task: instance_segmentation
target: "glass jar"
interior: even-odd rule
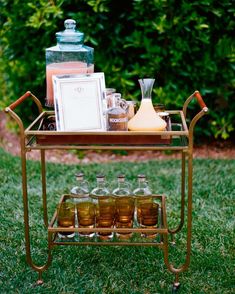
[[[67,19],[64,23],[65,27],[64,31],[56,33],[57,45],[46,49],[46,79],[47,83],[46,104],[47,106],[52,107],[54,106],[53,88],[52,79],[52,75],[74,74],[89,73],[94,73],[94,49],[83,44],[84,38],[84,34],[76,29],[76,21],[71,19]]]

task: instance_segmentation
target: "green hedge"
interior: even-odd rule
[[[55,32],[63,30],[63,21],[67,18],[74,18],[78,23],[78,29],[86,33],[86,44],[95,48],[95,71],[105,71],[107,87],[114,87],[123,94],[124,98],[140,100],[141,96],[137,79],[141,77],[156,77],[153,97],[154,101],[166,104],[168,108],[175,109],[181,107],[185,99],[196,89],[200,91],[211,111],[209,116],[201,122],[197,130],[197,135],[203,135],[226,139],[234,132],[233,122],[235,118],[234,81],[234,62],[235,58],[232,35],[235,27],[234,16],[235,10],[231,0],[217,1],[213,0],[189,1],[157,0],[153,1],[135,0],[124,1],[106,0],[50,0],[29,1],[23,0],[0,0],[0,16],[1,32],[0,55],[1,53],[0,68],[1,96],[0,107],[5,106],[29,89],[39,97],[44,103],[45,89],[45,48],[55,45]],[[20,109],[28,118],[31,112]],[[196,111],[196,103],[191,107]]]

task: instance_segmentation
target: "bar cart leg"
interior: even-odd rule
[[[163,245],[164,261],[169,271],[175,274],[175,281],[174,281],[172,290],[174,294],[177,290],[178,290],[180,285],[179,280],[179,273],[186,271],[188,269],[190,262],[191,249],[192,227],[192,171],[193,173],[192,166],[192,161],[193,157],[192,154],[192,150],[190,151],[188,155],[188,197],[187,218],[187,228],[186,253],[186,257],[185,261],[180,267],[176,268],[169,261],[169,257],[168,238],[168,234],[164,234],[163,237]],[[166,219],[164,219],[164,226],[167,226]]]
[[[179,268],[175,268],[169,261],[168,239],[168,235],[166,234],[163,235],[163,243],[164,261],[168,269],[177,276],[172,289],[177,290],[179,287],[178,274],[187,270],[189,266],[190,262],[191,250],[192,228],[192,206],[193,172],[193,133],[194,127],[198,120],[204,115],[209,112],[207,108],[198,91],[197,90],[194,94],[196,93],[198,101],[202,109],[192,120],[189,127],[188,146],[188,152],[187,150],[188,158],[187,162],[188,172],[188,186],[187,184],[188,192],[187,218],[187,231],[186,250],[187,250],[185,263],[180,266]],[[184,185],[185,179],[185,156],[186,152],[182,154],[182,191],[186,190],[185,189]],[[184,106],[184,114],[186,118],[187,102]],[[193,94],[187,101],[191,101]],[[173,233],[172,229],[167,231],[170,233]],[[164,225],[167,226],[165,218],[164,220]],[[182,211],[181,209],[181,221],[182,219]],[[182,197],[184,205],[184,196],[183,199]],[[182,206],[182,201],[181,204]]]
[[[22,145],[21,143],[21,154],[22,176],[22,185],[23,199],[24,217],[25,241],[26,259],[27,263],[31,266],[31,268],[39,273],[39,278],[37,284],[42,284],[42,272],[46,270],[50,265],[52,260],[51,247],[51,236],[48,237],[48,253],[47,260],[45,264],[41,266],[38,266],[34,264],[31,256],[30,235],[29,217],[28,202],[27,181],[26,157],[26,150],[23,143]],[[21,140],[23,141],[22,137]]]
[[[169,254],[168,241],[168,237],[165,233],[163,236],[164,241],[162,242],[164,243],[163,248],[164,258],[164,262],[169,271],[173,273],[175,276],[175,278],[172,287],[172,293],[176,293],[179,289],[180,288],[179,277],[179,273],[183,272],[184,271],[188,269],[189,263],[188,263],[190,252],[187,252],[186,258],[186,262],[180,267],[179,268],[175,268],[169,261]]]
[[[43,212],[44,222],[46,229],[48,226],[48,217],[47,206],[46,189],[46,171],[45,154],[45,150],[40,150],[41,156],[41,174],[42,190],[43,208]]]
[[[181,207],[180,218],[180,222],[177,228],[168,230],[171,235],[171,244],[174,245],[175,245],[175,241],[174,234],[175,234],[181,230],[184,224],[185,208],[185,158],[186,156],[185,151],[182,151],[181,154]]]
[[[40,267],[37,267],[38,269],[33,268],[38,271],[38,279],[36,283],[37,286],[39,286],[43,284],[44,282],[42,276],[43,272],[48,268],[51,263],[52,259],[52,253],[51,255],[52,245],[52,233],[48,232],[48,257],[47,264],[46,264],[43,266],[39,268]]]
[[[23,199],[24,219],[25,248],[26,254],[26,260],[30,267],[39,273],[39,280],[41,280],[41,276],[43,271],[47,269],[51,263],[52,259],[50,238],[48,238],[48,254],[46,263],[41,266],[34,265],[31,254],[30,237],[29,214],[28,200],[27,181],[26,156],[27,152],[26,145],[26,139],[24,127],[23,123],[19,116],[13,110],[26,99],[30,97],[33,99],[37,106],[40,114],[41,114],[43,110],[40,102],[29,90],[15,102],[10,105],[10,106],[5,108],[5,112],[9,114],[17,123],[20,129],[20,139],[21,161],[22,183],[22,195]],[[45,186],[46,188],[45,173],[45,152],[42,152],[41,155],[42,170],[43,192],[43,202],[45,203],[46,197],[46,193]],[[44,219],[45,224],[48,219]]]

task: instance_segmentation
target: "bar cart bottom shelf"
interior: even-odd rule
[[[158,222],[156,226],[149,228],[141,228],[134,222],[133,228],[101,228],[97,227],[93,228],[79,228],[76,224],[74,228],[66,228],[57,226],[57,211],[55,212],[51,221],[48,227],[48,233],[50,242],[49,246],[52,247],[58,245],[93,245],[102,246],[106,245],[131,246],[154,246],[163,247],[163,234],[168,234],[166,215],[165,196],[153,195],[154,201],[158,203],[159,207],[158,212]],[[111,230],[114,234],[114,237],[109,240],[104,240],[96,235],[99,232],[110,232]],[[74,196],[67,194],[62,196],[59,203],[70,201]],[[59,237],[59,233],[73,233],[75,237],[69,238],[63,238]],[[130,233],[132,237],[128,238],[123,238],[117,237],[116,233]],[[92,237],[88,237],[82,236],[78,233],[82,233],[84,232],[89,233],[94,233]]]
[[[158,222],[155,228],[140,228],[134,222],[133,228],[96,228],[79,228],[76,224],[74,228],[65,228],[57,226],[57,212],[56,210],[48,227],[49,252],[50,256],[52,248],[56,246],[70,246],[72,245],[77,246],[81,245],[96,246],[153,246],[161,248],[163,250],[165,266],[175,275],[175,280],[172,287],[172,293],[176,293],[178,290],[180,285],[178,280],[178,276],[181,271],[184,271],[184,265],[182,268],[176,269],[169,263],[168,255],[169,247],[168,237],[170,233],[167,226],[166,203],[166,197],[163,195],[152,195],[153,199],[159,204],[158,215]],[[110,231],[114,232],[114,237],[110,240],[101,240],[97,235],[98,232],[106,232]],[[132,234],[129,239],[119,239],[115,234],[119,232],[131,232]],[[59,233],[67,232],[75,233],[73,238],[63,238],[59,237]],[[59,203],[71,200],[72,195],[67,194],[62,196]],[[79,234],[81,232],[91,232],[96,234],[92,237],[84,237]],[[152,238],[148,237],[144,237],[140,234],[149,234],[152,233],[156,235]],[[37,283],[39,286],[42,282],[42,272],[39,272],[39,279]]]

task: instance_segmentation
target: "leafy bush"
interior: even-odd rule
[[[137,80],[141,77],[156,77],[153,97],[154,101],[166,104],[167,108],[180,108],[187,97],[196,89],[200,91],[210,110],[210,116],[203,120],[197,129],[198,135],[212,136],[219,138],[227,139],[234,130],[233,122],[235,118],[234,84],[234,49],[232,45],[232,33],[234,29],[234,7],[230,0],[218,1],[212,0],[190,1],[172,1],[158,0],[152,1],[134,0],[125,2],[110,0],[66,0],[42,0],[38,1],[16,0],[11,1],[1,0],[0,19],[1,28],[0,61],[1,102],[2,107],[13,101],[28,89],[35,93],[44,103],[45,89],[45,49],[55,44],[55,32],[63,29],[63,21],[67,18],[74,18],[78,23],[78,29],[86,33],[86,44],[95,48],[95,71],[104,71],[106,76],[106,86],[115,88],[122,93],[125,98],[139,100],[141,96]],[[196,109],[196,103],[191,108]],[[31,115],[28,110],[27,116]]]

